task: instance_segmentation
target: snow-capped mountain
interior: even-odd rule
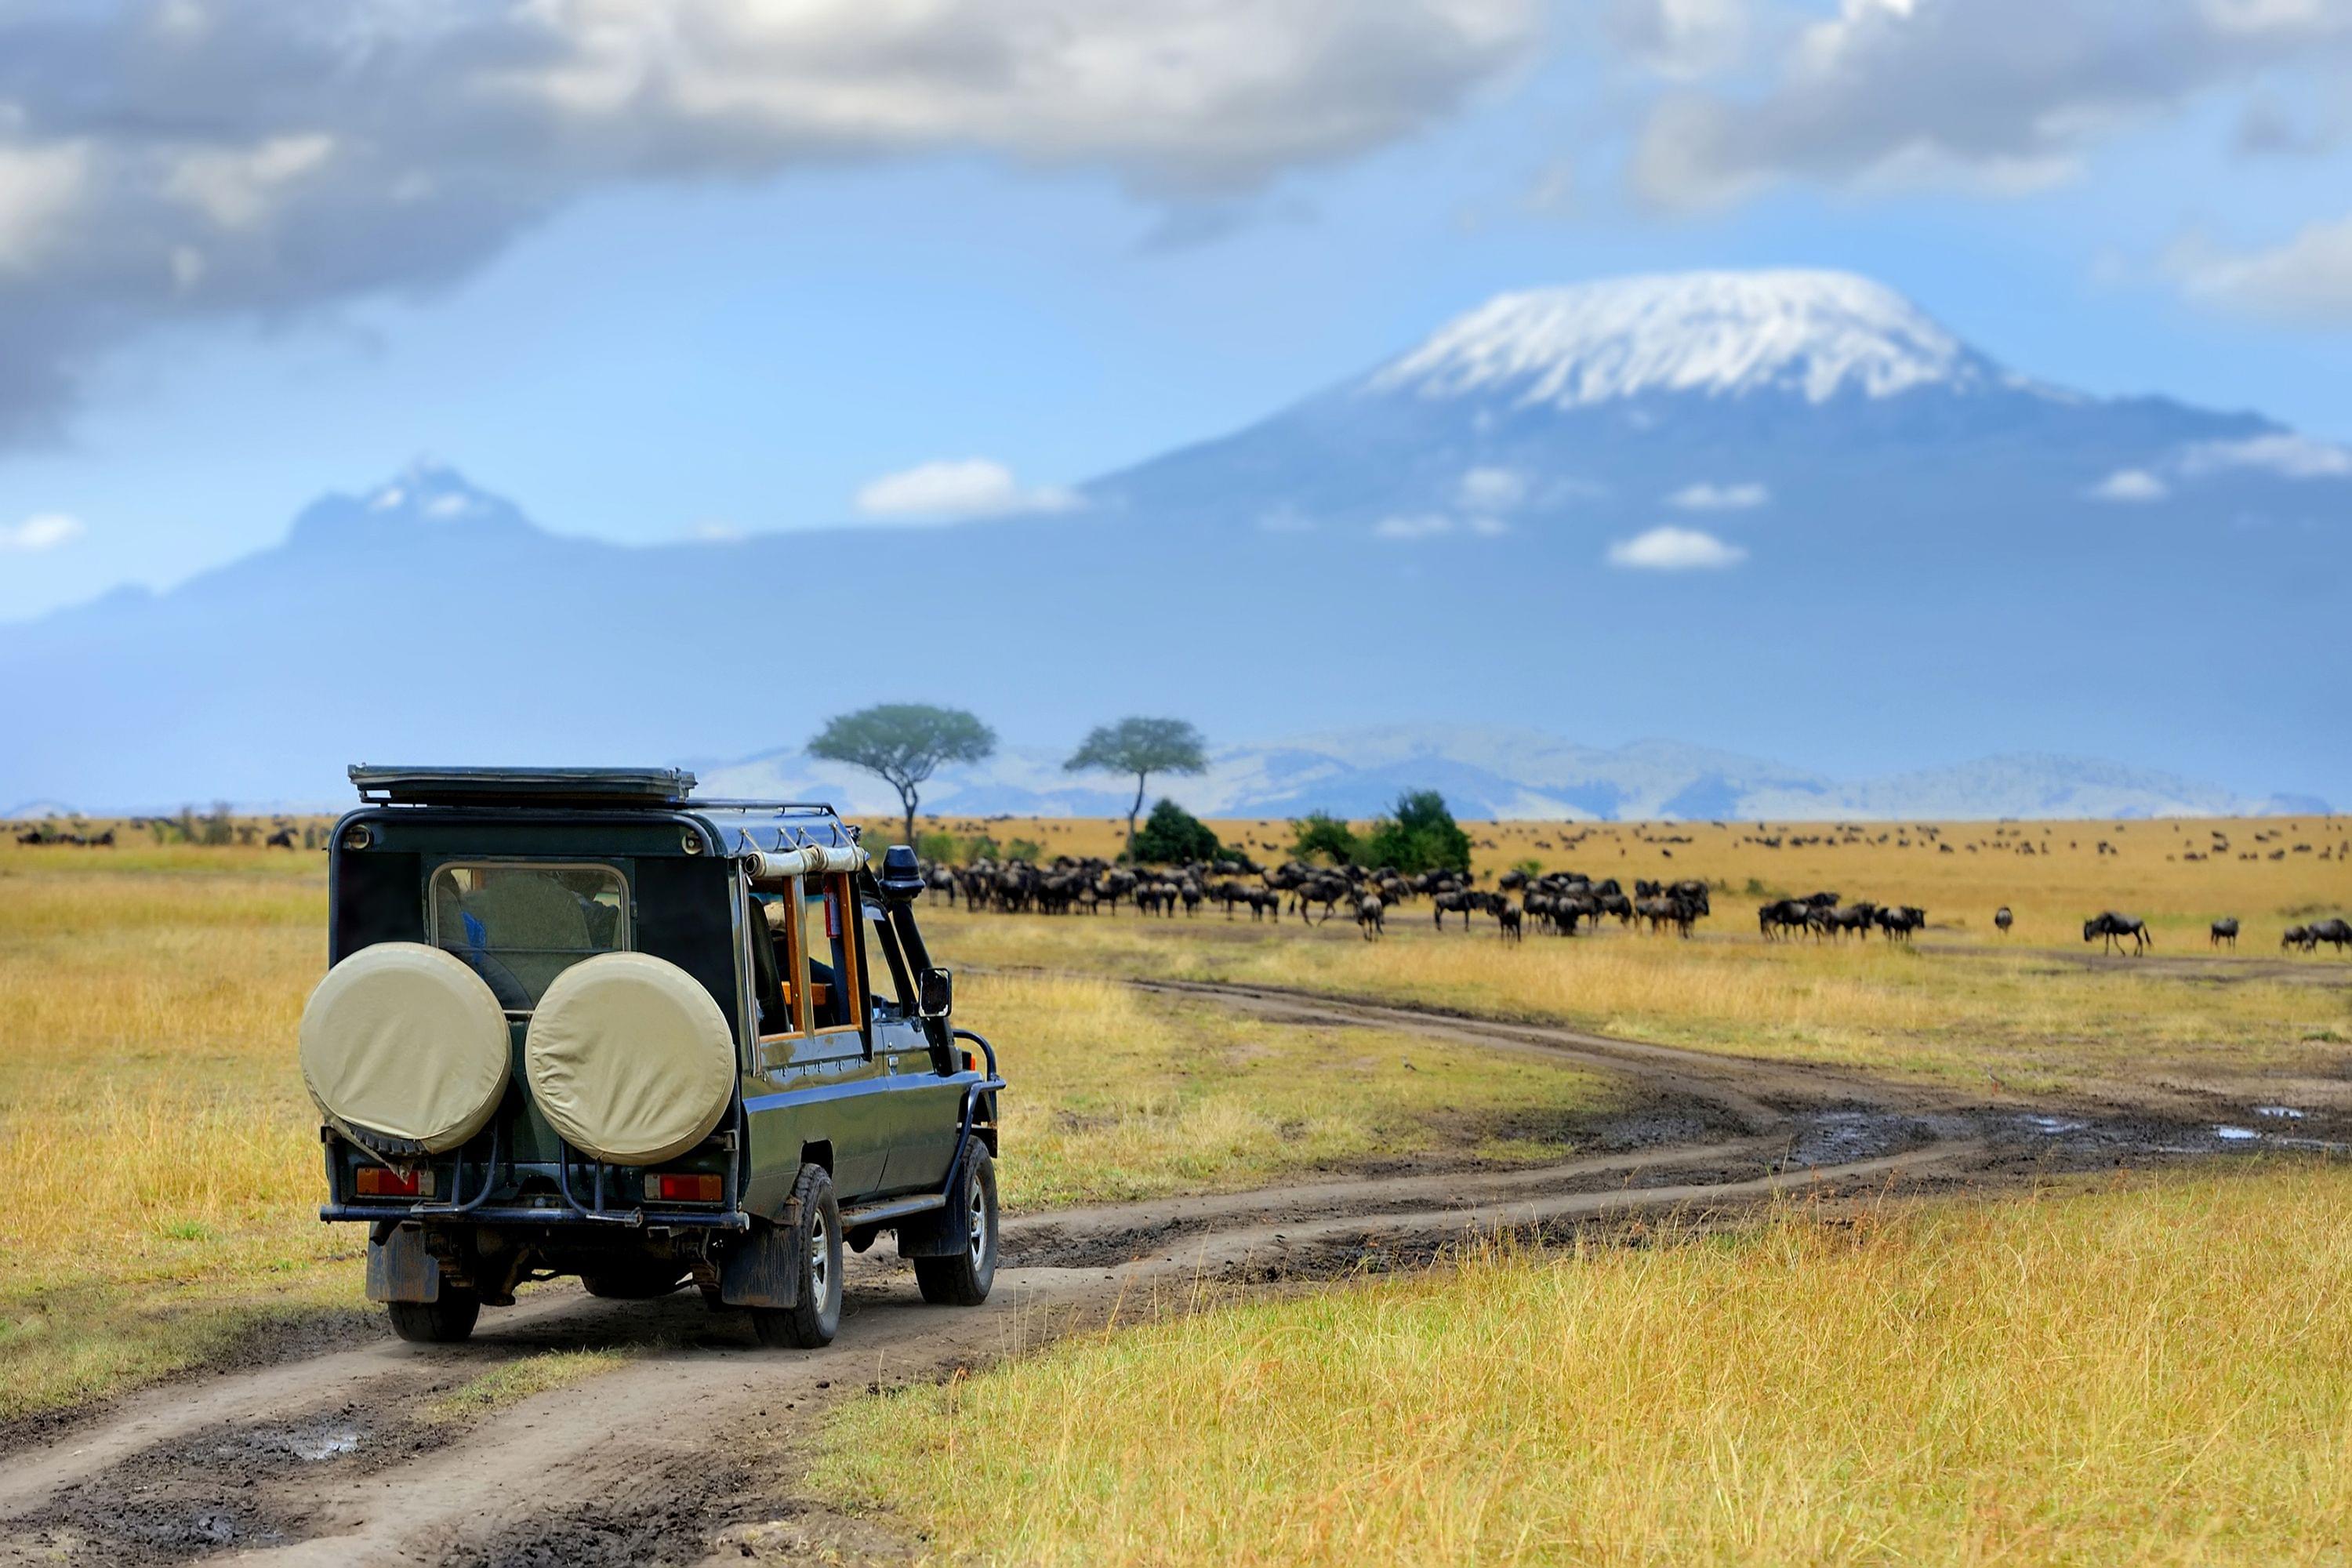
[[[336,797],[349,760],[565,761],[759,756],[799,746],[829,715],[880,700],[968,706],[1039,754],[1031,772],[998,782],[1038,799],[1092,784],[1058,774],[1050,755],[1094,723],[1135,711],[1188,716],[1212,736],[1348,736],[1229,752],[1213,779],[1229,805],[1367,810],[1408,784],[1432,784],[1502,815],[1958,815],[2149,808],[2189,797],[2132,769],[2218,781],[2229,799],[2352,795],[2352,726],[2342,723],[2334,646],[2352,607],[2352,452],[2249,413],[2217,413],[2159,397],[2099,398],[2033,383],[1880,285],[1838,273],[1656,277],[1503,295],[1391,358],[1243,429],[1102,477],[1056,512],[931,530],[841,529],[634,548],[544,531],[510,502],[429,466],[302,510],[285,542],[156,595],[133,589],[0,631],[0,684],[10,695],[0,800],[61,798],[87,806]],[[1619,742],[1660,733],[1705,740],[1722,752],[1711,763]],[[2127,776],[2017,757],[2125,758]],[[1581,741],[1487,746],[1493,728]]]
[[[1882,399],[1927,385],[1963,392],[2002,383],[2002,374],[1902,297],[1866,278],[1833,271],[1773,270],[1647,276],[1502,295],[1446,324],[1423,344],[1373,373],[1364,385],[1374,393],[1408,391],[1428,398],[1500,394],[1517,406],[1576,407],[1661,393],[1719,396],[1778,391],[1818,404],[1844,394]]]

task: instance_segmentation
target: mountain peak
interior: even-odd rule
[[[358,536],[379,536],[387,531],[474,535],[532,531],[530,522],[509,500],[478,488],[455,468],[419,458],[393,477],[359,495],[330,493],[305,509],[295,520],[291,537],[295,543],[324,543]]]
[[[1500,295],[1443,327],[1422,345],[1372,374],[1364,389],[1443,398],[1475,394],[1501,395],[1520,405],[1575,407],[1643,395],[1687,392],[1720,397],[1772,390],[1820,403],[1847,392],[1880,399],[1927,385],[1969,390],[2004,380],[2000,371],[1894,290],[1864,277],[1839,271],[1786,269],[1643,275]]]

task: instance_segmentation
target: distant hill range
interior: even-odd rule
[[[282,542],[157,595],[135,588],[0,630],[0,802],[60,799],[86,806],[341,799],[340,765],[354,758],[530,762],[749,756],[802,742],[829,715],[875,700],[928,700],[972,708],[1013,737],[1059,742],[1122,712],[1181,713],[1214,737],[1313,733],[1347,739],[1229,753],[1218,776],[1234,809],[1362,808],[1412,781],[1514,815],[1983,815],[2211,808],[2217,799],[2340,795],[2352,769],[2338,646],[2352,606],[2352,452],[2252,415],[2068,392],[2004,368],[1880,285],[1842,273],[1760,271],[1630,279],[1500,296],[1391,360],[1244,429],[1100,478],[1044,513],[934,528],[828,527],[646,548],[554,533],[450,469],[425,468],[305,509]],[[1848,780],[1906,757],[1994,756],[1969,768],[1849,784],[1728,755],[1792,756]],[[1070,781],[1006,763],[974,800],[1066,799]],[[1597,752],[1530,734],[1705,736],[1726,755],[1644,743]],[[2227,785],[2228,797],[2158,774],[2011,752],[2116,757]]]
[[[1215,748],[1207,773],[1153,781],[1152,796],[1165,795],[1203,817],[1290,818],[1318,809],[1358,819],[1386,812],[1404,789],[1438,788],[1459,816],[1482,819],[1796,820],[2116,817],[2325,813],[2326,802],[2300,796],[2252,798],[2160,773],[2090,759],[2052,755],[1996,756],[1957,767],[1843,782],[1761,760],[1659,740],[1608,750],[1579,746],[1539,732],[1486,726],[1381,726],[1265,744]],[[1123,816],[1132,793],[1100,776],[1065,773],[1058,752],[1011,747],[979,767],[945,770],[924,789],[924,814],[951,816]],[[872,777],[791,750],[731,762],[694,763],[708,795],[826,799],[848,811],[895,813],[896,795]]]

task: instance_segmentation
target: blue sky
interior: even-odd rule
[[[861,521],[860,488],[926,462],[986,458],[1032,494],[1238,425],[1402,349],[1496,290],[1628,271],[1788,264],[1846,268],[1882,279],[2011,367],[2080,388],[2259,409],[2319,437],[2352,440],[2352,19],[2335,0],[1847,0],[1843,7],[1754,0],[1403,0],[1458,51],[1284,0],[1187,5],[1186,78],[1139,112],[1087,72],[1135,68],[1057,42],[1013,110],[962,79],[868,59],[857,9],[812,4],[809,29],[715,65],[666,52],[614,100],[595,0],[539,9],[581,25],[529,37],[561,107],[525,124],[445,107],[474,49],[505,59],[521,45],[455,21],[419,39],[392,0],[312,7],[349,25],[303,41],[333,61],[370,27],[396,37],[352,68],[383,115],[307,94],[302,51],[175,1],[0,12],[0,358],[46,372],[1,387],[0,619],[27,616],[131,580],[163,585],[267,543],[320,491],[363,489],[421,454],[451,462],[553,528],[635,541]],[[1017,58],[1029,34],[1164,48],[1153,6],[898,6],[903,33],[950,19]],[[158,144],[152,101],[125,113],[161,50],[188,100],[184,127]],[[876,74],[812,111],[795,49]],[[647,5],[724,33],[744,0]],[[205,72],[263,89],[207,97]]]

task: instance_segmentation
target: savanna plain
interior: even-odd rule
[[[1436,929],[1426,900],[1394,910],[1377,942],[1339,920],[1000,914],[924,904],[934,952],[960,968],[959,1016],[997,1041],[1007,1075],[1001,1165],[1014,1274],[1068,1216],[1352,1183],[1520,1184],[1672,1154],[1678,1139],[1742,1151],[1744,1194],[1468,1226],[1436,1246],[1329,1245],[1307,1262],[1200,1273],[1174,1306],[1038,1328],[1024,1348],[874,1393],[835,1390],[751,1435],[791,1458],[801,1506],[856,1523],[841,1552],[1018,1563],[2344,1561],[2352,1548],[2352,959],[2279,948],[2285,927],[2352,911],[2352,841],[2341,818],[2212,822],[1793,825],[1468,824],[1485,878],[1515,867],[1709,882],[1713,912],[1690,941],[1618,927],[1507,942],[1487,917]],[[112,1407],[250,1363],[375,1342],[352,1231],[320,1225],[317,1123],[292,1065],[295,1020],[323,964],[323,857],[252,845],[160,844],[126,831],[110,849],[0,846],[0,1417],[8,1447],[66,1441]],[[637,1340],[463,1365],[428,1406],[445,1426],[589,1389],[676,1333],[656,1314]],[[1928,910],[1915,940],[1764,941],[1755,906],[1821,889]],[[1883,1148],[1952,1152],[1923,1176],[1795,1146],[1846,1116],[1914,1129]],[[1672,1087],[1686,1078],[1769,1113],[1811,1093],[1805,1126],[1778,1155]],[[1078,855],[1115,848],[1113,824],[942,821],[929,826]],[[2144,918],[2156,946],[2137,959],[2083,942],[2082,921],[2110,908]],[[1214,822],[1221,837],[1268,863],[1284,854],[1286,824]],[[1618,1070],[1609,1047],[1671,1047],[1672,1079]],[[1586,1053],[1507,1048],[1519,1038],[1590,1040]],[[2242,921],[2235,950],[2208,942],[2222,915]]]

